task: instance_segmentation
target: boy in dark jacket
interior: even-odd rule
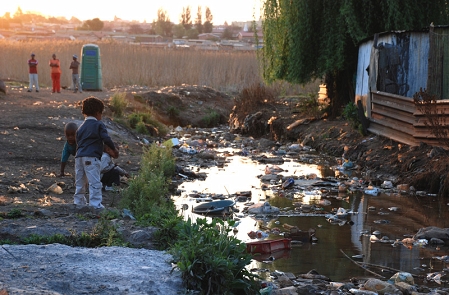
[[[113,141],[109,136],[105,125],[101,121],[104,105],[102,101],[95,97],[91,96],[83,100],[82,105],[82,112],[85,118],[81,126],[77,129],[76,134],[77,151],[75,157],[75,178],[76,188],[74,198],[74,204],[79,205],[86,205],[85,190],[86,179],[89,186],[89,206],[98,209],[103,209],[102,200],[102,185],[100,178],[101,158],[105,144],[111,148],[114,157],[118,157],[118,152]]]

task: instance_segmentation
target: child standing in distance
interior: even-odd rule
[[[76,123],[72,122],[70,122],[65,125],[64,131],[66,139],[66,141],[64,145],[61,158],[61,162],[60,177],[65,176],[65,172],[64,172],[66,164],[70,156],[71,155],[75,156],[76,152],[76,131],[78,127]]]
[[[113,185],[120,186],[120,176],[124,176],[129,177],[129,174],[125,170],[114,163],[112,159],[114,156],[113,151],[105,144],[103,154],[101,158],[101,181],[104,187],[105,191],[114,191]],[[116,148],[118,151],[118,147],[116,144]]]
[[[81,126],[77,129],[76,134],[77,151],[75,157],[75,180],[76,188],[74,196],[74,204],[79,205],[86,205],[85,190],[85,183],[87,179],[89,187],[89,206],[98,209],[103,209],[102,200],[102,185],[100,179],[101,158],[105,144],[111,148],[114,158],[118,157],[118,152],[113,141],[109,136],[106,127],[101,121],[104,105],[102,101],[95,97],[91,96],[83,100],[82,105],[82,112],[85,118]]]

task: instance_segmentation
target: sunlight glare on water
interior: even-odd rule
[[[429,198],[420,199],[408,196],[381,194],[377,196],[369,196],[360,191],[354,194],[342,193],[331,196],[310,195],[298,200],[276,196],[269,190],[262,190],[258,176],[264,175],[266,164],[259,164],[246,157],[236,155],[227,158],[227,162],[223,168],[214,167],[206,169],[191,167],[192,171],[208,173],[204,181],[198,180],[185,182],[180,185],[182,195],[172,197],[178,206],[188,205],[188,209],[184,211],[184,218],[190,217],[194,220],[203,216],[192,213],[191,209],[199,204],[196,199],[189,197],[190,193],[219,194],[227,195],[242,191],[251,191],[252,195],[251,201],[255,203],[269,201],[271,205],[282,209],[292,206],[292,202],[299,201],[304,204],[320,204],[320,199],[326,199],[329,204],[321,207],[327,212],[340,207],[352,212],[345,224],[339,225],[329,223],[324,216],[300,216],[281,214],[276,217],[263,217],[256,219],[252,216],[244,216],[240,213],[235,214],[238,218],[235,236],[244,242],[258,241],[249,237],[248,232],[271,229],[277,227],[282,231],[286,231],[282,226],[286,224],[297,226],[301,231],[306,231],[310,228],[316,229],[317,243],[305,243],[293,246],[291,250],[275,252],[268,255],[255,256],[249,268],[267,269],[271,271],[278,270],[295,274],[306,273],[314,268],[321,274],[336,280],[348,279],[357,276],[371,276],[347,257],[362,255],[361,262],[374,264],[412,273],[422,271],[423,257],[427,265],[435,266],[435,262],[430,262],[432,256],[443,255],[449,251],[447,246],[438,247],[438,251],[431,247],[392,247],[392,243],[371,243],[369,237],[374,230],[380,230],[382,236],[387,236],[392,240],[401,240],[408,234],[414,234],[422,227],[434,225],[444,228],[449,227],[449,211],[446,204],[442,204],[437,200]],[[335,176],[335,172],[327,166],[299,163],[292,159],[284,158],[285,162],[278,166],[284,170],[281,174],[285,177],[315,175],[319,178]],[[396,272],[393,271],[383,272],[378,269],[383,276],[388,278]],[[241,211],[246,205],[242,202],[237,202],[236,207]],[[268,239],[279,239],[283,236],[269,234]],[[396,212],[389,212],[388,207],[396,207],[401,208]],[[267,261],[268,256],[273,256],[274,261]],[[229,151],[236,152],[230,149],[221,149]],[[435,215],[435,209],[440,213]],[[440,269],[446,266],[438,265]]]

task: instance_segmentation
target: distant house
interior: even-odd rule
[[[237,38],[239,41],[244,42],[252,43],[256,43],[256,39],[255,35],[257,35],[258,42],[262,42],[263,37],[263,33],[259,31],[257,33],[253,32],[248,32],[242,31],[238,33]]]
[[[164,40],[164,38],[160,35],[136,35],[135,38],[135,42],[150,42],[156,43],[163,42]]]
[[[198,39],[205,40],[219,40],[221,36],[221,34],[213,33],[203,33],[198,35]]]

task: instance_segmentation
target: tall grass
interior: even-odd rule
[[[197,50],[178,50],[147,47],[109,41],[102,41],[95,43],[100,47],[103,87],[110,88],[121,86],[135,85],[153,87],[189,85],[205,85],[221,91],[239,91],[257,83],[262,83],[256,52],[203,51]],[[81,62],[81,52],[84,42],[76,41],[46,41],[42,40],[20,41],[0,40],[0,79],[9,79],[28,83],[28,70],[27,61],[30,57],[31,52],[35,53],[39,63],[38,70],[40,86],[51,87],[51,82],[49,61],[54,52],[61,61],[61,86],[71,86],[71,72],[69,68],[73,54],[77,54]],[[304,87],[282,82],[278,82],[273,86],[279,89],[281,94],[289,95],[304,92]]]
[[[178,86],[184,84],[209,86],[219,90],[239,90],[247,85],[261,82],[256,54],[255,52],[233,52],[214,52],[191,50],[177,50],[158,48],[153,48],[114,42],[97,42],[100,48],[103,82],[103,87],[112,88],[116,86],[137,85],[152,87],[171,86]],[[51,86],[49,61],[54,52],[61,61],[61,84],[69,86],[71,79],[71,72],[69,68],[73,54],[81,55],[81,50],[84,43],[77,41],[34,41],[0,41],[0,79],[9,79],[28,82],[28,70],[27,61],[30,57],[31,52],[36,53],[36,58],[39,62],[38,71],[40,84],[44,86]]]

